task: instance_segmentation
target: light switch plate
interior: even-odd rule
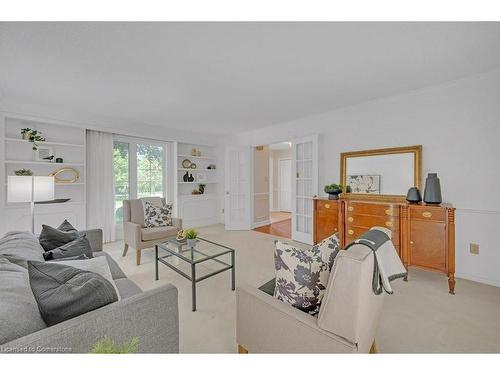
[[[471,243],[470,244],[470,253],[476,255],[480,254],[479,253],[479,244]]]

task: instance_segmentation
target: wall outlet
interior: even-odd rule
[[[479,244],[471,243],[470,244],[470,253],[476,255],[480,254],[479,253]]]

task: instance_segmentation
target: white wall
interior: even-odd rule
[[[279,211],[279,195],[278,191],[279,169],[279,163],[278,165],[280,159],[292,159],[292,152],[291,148],[284,150],[270,150],[270,159],[272,167],[271,182],[271,200],[270,198],[271,205],[271,211]]]
[[[339,156],[340,152],[377,148],[423,144],[423,179],[430,172],[437,172],[441,180],[443,198],[457,207],[456,224],[456,260],[457,276],[500,286],[500,245],[496,237],[500,226],[500,71],[487,74],[453,82],[449,84],[370,102],[245,133],[238,135],[238,141],[242,144],[267,144],[315,133],[319,133],[319,184],[321,192],[324,184],[339,181],[340,169]],[[480,255],[470,255],[468,246],[470,242],[480,243]]]

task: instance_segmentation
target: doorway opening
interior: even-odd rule
[[[292,190],[293,184],[292,172],[293,168],[292,157],[292,142],[282,142],[263,146],[258,146],[254,148],[254,179],[254,221],[253,226],[256,231],[291,239],[292,225],[292,218],[293,194]]]

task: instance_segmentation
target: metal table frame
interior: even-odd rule
[[[231,289],[235,291],[235,250],[226,246],[198,237],[197,239],[217,246],[227,250],[214,255],[208,255],[195,248],[187,249],[183,251],[176,251],[169,248],[169,243],[167,242],[155,246],[155,272],[156,280],[159,280],[159,269],[158,264],[161,262],[185,278],[191,281],[192,287],[192,311],[196,311],[196,283],[228,270],[231,270]],[[220,264],[224,265],[224,267],[201,277],[196,278],[196,265],[209,260],[212,260]],[[190,264],[191,266],[191,275],[187,274],[165,260],[167,258],[171,257],[174,256]],[[207,257],[197,260],[191,259],[183,255],[187,253],[194,255],[191,253],[198,253]],[[217,258],[230,253],[231,255],[231,265]],[[164,256],[158,256],[158,250],[160,248],[168,252],[168,254]],[[176,244],[172,242],[171,246],[175,246]]]

